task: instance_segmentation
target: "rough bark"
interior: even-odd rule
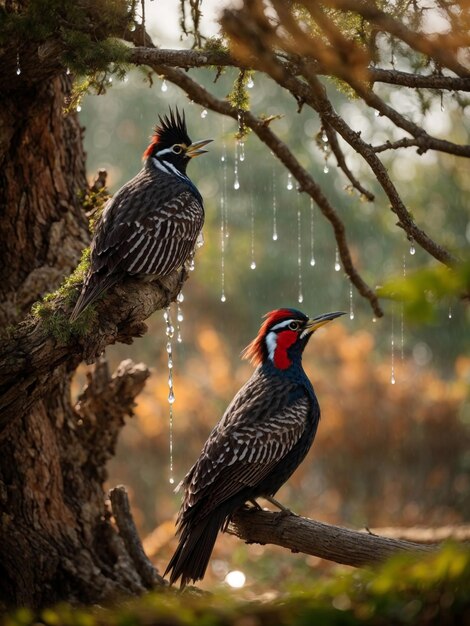
[[[11,93],[5,93],[0,99],[0,218],[2,226],[0,253],[0,272],[2,277],[0,307],[0,328],[15,324],[24,317],[34,302],[43,294],[56,288],[66,274],[70,273],[76,263],[82,249],[88,244],[89,238],[86,218],[82,208],[80,195],[86,190],[85,159],[81,137],[82,132],[76,115],[63,116],[64,103],[70,89],[70,79],[64,74],[31,84]]]
[[[0,270],[2,274],[0,372],[0,604],[37,607],[57,601],[102,602],[120,594],[137,594],[159,582],[158,576],[143,566],[134,542],[132,549],[105,504],[106,461],[114,454],[117,437],[149,373],[145,367],[124,361],[112,377],[101,359],[75,407],[70,402],[70,382],[77,366],[83,360],[90,362],[101,356],[107,344],[117,341],[128,343],[146,331],[144,320],[155,310],[175,299],[186,273],[177,271],[162,283],[127,282],[111,290],[96,308],[96,315],[86,332],[74,333],[67,322],[72,304],[59,295],[49,307],[49,315],[41,318],[28,313],[32,303],[45,293],[55,289],[76,264],[90,238],[79,192],[86,190],[85,163],[80,126],[75,116],[64,117],[63,109],[71,84],[64,71],[58,76],[41,76],[42,81],[25,80],[20,88],[4,91],[0,108],[0,200],[2,229],[0,233]]]

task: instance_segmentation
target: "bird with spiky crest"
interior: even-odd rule
[[[204,148],[212,139],[190,142],[184,114],[177,109],[160,118],[149,145],[143,156],[144,164],[140,172],[120,189],[107,203],[96,225],[91,245],[90,268],[69,321],[75,321],[85,308],[97,300],[106,290],[127,277],[142,277],[162,278],[183,266],[193,253],[204,222],[204,209],[201,194],[186,173],[187,165],[191,159],[207,152]]]
[[[278,505],[273,497],[306,456],[315,436],[320,417],[320,408],[312,386],[302,367],[302,354],[314,331],[344,313],[340,312],[329,313],[310,319],[298,310],[288,308],[268,312],[257,336],[243,353],[257,366],[252,376],[236,395],[211,433],[198,459],[178,487],[185,489],[177,523],[179,543],[164,575],[170,573],[170,584],[181,578],[181,586],[203,578],[219,531],[226,526],[234,512],[247,502],[262,497]]]

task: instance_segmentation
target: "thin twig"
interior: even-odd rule
[[[151,589],[158,585],[164,584],[164,579],[160,576],[147,557],[144,551],[130,510],[130,506],[126,490],[124,486],[118,486],[109,491],[109,493],[114,517],[128,553],[132,560],[146,588]]]

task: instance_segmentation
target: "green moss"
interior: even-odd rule
[[[61,343],[67,343],[73,335],[78,336],[84,336],[89,330],[96,317],[94,306],[87,307],[75,322],[70,323],[69,318],[71,308],[80,293],[80,289],[88,271],[90,262],[90,248],[85,248],[80,261],[75,269],[62,283],[58,289],[43,296],[42,300],[33,305],[31,311],[36,318],[41,319],[46,330]],[[67,312],[62,311],[64,307]]]
[[[241,113],[248,110],[250,102],[247,88],[248,80],[252,77],[254,72],[250,70],[241,70],[234,84],[231,92],[226,96],[231,105]],[[237,139],[241,139],[249,133],[249,128],[243,123],[243,115],[241,114],[239,118],[239,127],[236,136]]]

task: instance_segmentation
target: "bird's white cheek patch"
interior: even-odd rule
[[[267,334],[266,339],[266,344],[269,358],[273,361],[274,361],[274,357],[277,345],[277,335],[276,333],[271,331]]]

